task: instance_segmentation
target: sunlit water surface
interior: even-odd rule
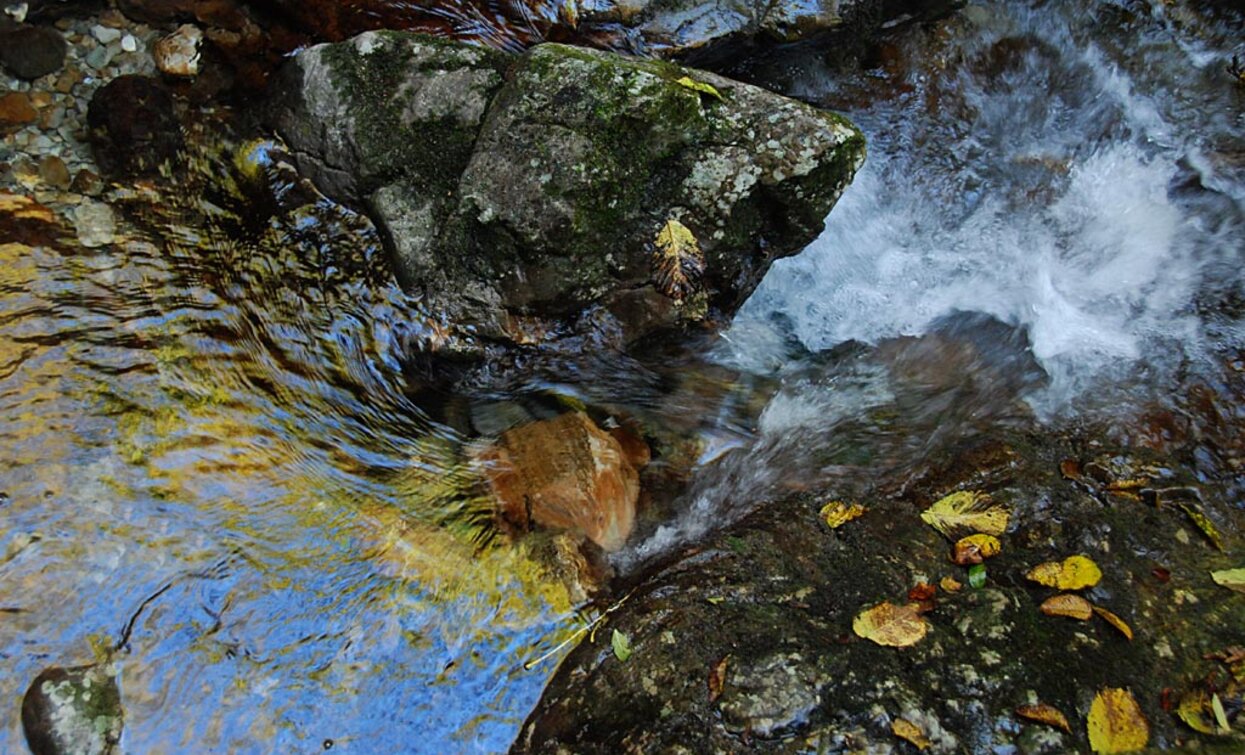
[[[22,750],[18,705],[26,685],[46,666],[88,663],[112,645],[149,596],[119,661],[128,751],[270,750],[444,751],[505,749],[554,666],[522,667],[578,627],[565,590],[536,567],[522,546],[480,550],[445,522],[474,493],[457,432],[426,418],[403,362],[412,343],[436,339],[436,327],[382,275],[365,275],[379,251],[365,243],[349,265],[301,234],[298,221],[239,230],[238,243],[149,230],[104,250],[0,245],[0,508],[4,523],[0,577],[0,694],[8,704],[0,751]],[[799,478],[808,487],[859,467],[814,464],[803,451],[811,444],[884,445],[893,456],[917,455],[971,426],[1014,420],[1016,399],[1050,422],[1164,399],[1184,375],[1239,367],[1242,233],[1245,198],[1242,93],[1222,72],[1227,50],[1211,36],[1157,18],[1127,20],[1116,6],[989,3],[947,26],[949,39],[899,42],[931,46],[936,60],[841,81],[803,70],[795,94],[846,111],[870,136],[870,160],[834,212],[827,232],[800,256],[779,263],[709,355],[747,383],[769,379],[778,392],[746,428],[729,412],[699,418],[706,452],[671,521],[648,527],[615,562],[625,568],[699,536]],[[852,339],[871,344],[936,331],[975,342],[982,371],[973,389],[908,394],[875,362],[817,355]],[[890,364],[943,360],[949,352],[900,346]]]

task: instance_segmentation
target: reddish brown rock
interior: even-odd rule
[[[22,92],[11,92],[0,97],[0,133],[8,133],[23,125],[30,123],[36,120],[38,113],[32,105],[29,96]]]
[[[632,530],[640,490],[637,466],[647,462],[648,450],[639,439],[627,439],[626,447],[580,411],[510,429],[478,457],[504,521],[522,531],[539,526],[579,532],[608,552],[621,548]]]

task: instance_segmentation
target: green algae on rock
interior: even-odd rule
[[[729,314],[751,293],[774,259],[795,253],[814,239],[865,156],[861,133],[843,118],[749,85],[675,65],[555,44],[539,45],[519,57],[410,34],[383,32],[364,34],[342,44],[315,46],[296,55],[283,75],[287,92],[269,118],[294,151],[301,167],[328,195],[365,206],[386,241],[402,284],[436,309],[502,340],[523,341],[515,323],[532,319],[556,322],[597,306],[611,314],[627,342],[664,327],[702,319],[711,311]],[[652,278],[654,239],[671,220],[691,230],[704,254],[703,290],[685,300],[664,295]]]

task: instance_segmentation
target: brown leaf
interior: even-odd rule
[[[1026,578],[1037,583],[1062,590],[1076,590],[1096,585],[1102,577],[1102,572],[1093,560],[1083,555],[1077,555],[1066,558],[1061,562],[1048,562],[1040,564],[1032,569],[1026,574]]]
[[[728,663],[731,656],[730,653],[721,659],[710,671],[708,678],[709,700],[710,703],[716,702],[723,692],[726,679]]]
[[[931,746],[931,742],[926,736],[923,730],[915,724],[903,718],[897,718],[892,721],[891,729],[895,735],[907,741],[915,746],[920,750],[924,750]]]
[[[1130,626],[1122,619],[1119,616],[1108,610],[1099,606],[1093,606],[1092,608],[1095,613],[1120,632],[1130,641],[1133,640],[1134,634]]]
[[[1088,735],[1092,750],[1099,753],[1122,753],[1139,751],[1146,747],[1149,737],[1149,724],[1131,693],[1126,690],[1110,688],[1099,691],[1091,705],[1087,723]]]
[[[1015,711],[1018,716],[1064,730],[1071,733],[1071,728],[1068,720],[1064,714],[1052,706],[1041,703],[1018,706]]]
[[[936,596],[937,588],[933,585],[926,583],[919,583],[908,591],[908,599],[914,602],[918,602],[931,600]]]
[[[704,270],[704,258],[698,242],[692,231],[676,219],[670,218],[656,235],[652,265],[653,279],[662,294],[676,301],[683,301],[700,289]]]
[[[893,647],[905,647],[913,645],[924,637],[928,630],[928,623],[921,617],[918,604],[911,603],[903,606],[896,606],[887,601],[859,613],[853,620],[853,631],[859,636],[884,646]]]
[[[1062,616],[1079,620],[1086,621],[1092,617],[1093,611],[1091,604],[1083,598],[1075,594],[1065,593],[1050,597],[1040,605],[1040,610],[1045,614],[1051,616]]]
[[[1080,482],[1084,479],[1079,461],[1072,459],[1066,459],[1060,463],[1059,467],[1061,475],[1066,479]]]
[[[1156,567],[1151,570],[1152,576],[1161,583],[1167,584],[1171,578],[1171,571],[1163,567]]]
[[[956,565],[965,566],[980,564],[986,559],[997,555],[1001,550],[1001,544],[997,538],[991,535],[979,533],[962,538],[954,544],[952,560]]]

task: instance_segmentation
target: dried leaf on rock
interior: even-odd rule
[[[1084,480],[1079,461],[1072,459],[1066,459],[1060,463],[1059,467],[1061,475],[1066,479],[1077,481]]]
[[[892,721],[891,729],[893,733],[898,737],[907,741],[915,746],[920,750],[924,750],[931,746],[931,742],[926,736],[923,730],[915,724],[903,718],[897,718]]]
[[[1122,753],[1139,751],[1146,747],[1149,737],[1149,724],[1131,693],[1123,689],[1109,688],[1101,691],[1096,695],[1090,709],[1087,725],[1091,750],[1100,753]]]
[[[1225,548],[1222,537],[1213,523],[1194,502],[1182,501],[1178,505],[1218,550],[1223,551]]]
[[[1014,712],[1020,717],[1061,729],[1071,734],[1071,728],[1068,720],[1064,714],[1052,706],[1041,703],[1018,706]]]
[[[1202,689],[1194,689],[1182,696],[1176,711],[1177,716],[1192,729],[1200,733],[1210,735],[1219,735],[1231,732],[1225,714],[1222,727],[1219,721],[1219,717],[1215,709],[1215,703],[1218,699],[1217,695],[1213,695]],[[1222,701],[1218,705],[1222,713]]]
[[[976,534],[962,538],[956,542],[953,549],[952,560],[958,565],[965,566],[983,563],[985,559],[993,557],[1001,551],[1001,543],[996,537],[986,534]]]
[[[841,501],[831,501],[821,508],[819,514],[831,529],[835,529],[863,515],[866,510],[862,505],[855,503],[848,504]]]
[[[924,637],[928,630],[928,623],[921,617],[919,605],[912,603],[902,606],[896,606],[889,602],[884,602],[859,613],[853,620],[853,631],[859,636],[884,646],[893,647],[905,647],[913,645]]]
[[[632,656],[632,647],[630,639],[627,635],[614,628],[611,638],[611,644],[613,652],[619,661],[626,661]]]
[[[692,231],[676,219],[670,218],[656,235],[652,267],[654,280],[662,294],[677,301],[682,301],[696,292],[701,285],[704,269],[704,258],[698,242]]]
[[[1211,576],[1214,582],[1219,585],[1240,593],[1245,593],[1245,567],[1211,572]]]
[[[728,663],[731,656],[728,654],[711,668],[708,678],[709,700],[710,703],[716,702],[723,692],[726,678]]]
[[[956,593],[963,588],[963,584],[951,577],[944,577],[939,584],[943,590],[949,593]]]
[[[1065,590],[1076,590],[1096,585],[1102,577],[1102,572],[1093,560],[1082,555],[1068,557],[1061,562],[1048,562],[1040,564],[1032,569],[1026,574],[1026,578],[1045,586]]]
[[[707,83],[696,81],[688,76],[683,76],[675,82],[688,89],[701,93],[709,95],[719,100],[723,100],[722,96],[717,89]]]
[[[921,514],[922,519],[945,536],[954,540],[963,534],[982,533],[997,536],[1006,531],[1010,515],[1006,508],[993,502],[987,494],[974,491],[960,491],[942,498]]]
[[[927,601],[931,600],[936,596],[937,588],[933,585],[926,583],[919,583],[908,591],[908,600],[916,602]]]
[[[1040,609],[1044,614],[1051,616],[1061,616],[1086,621],[1092,617],[1093,611],[1091,604],[1083,598],[1077,595],[1069,593],[1064,593],[1049,598],[1041,604]]]
[[[1117,615],[1110,611],[1099,606],[1092,606],[1094,612],[1131,641],[1134,637],[1133,631],[1127,623]]]

